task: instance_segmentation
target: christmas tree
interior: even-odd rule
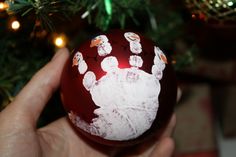
[[[188,23],[195,14],[186,11],[186,6],[182,1],[160,0],[153,1],[139,0],[98,0],[94,1],[82,0],[55,0],[51,1],[47,0],[8,0],[0,2],[0,32],[1,36],[0,43],[1,50],[0,65],[0,100],[1,108],[5,107],[39,68],[49,61],[57,48],[66,46],[71,50],[79,45],[83,41],[98,31],[108,31],[111,29],[128,29],[141,32],[157,43],[171,58],[176,71],[180,71],[186,66],[190,65],[193,61],[193,49],[196,47],[192,36],[188,34]]]

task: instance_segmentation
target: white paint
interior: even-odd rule
[[[88,67],[85,61],[83,59],[80,63],[79,61],[78,68],[78,70],[80,74],[83,74],[87,71]]]
[[[80,74],[84,74],[87,70],[88,68],[87,63],[83,60],[83,56],[81,52],[78,52],[74,55],[73,60],[73,65],[71,66],[75,66],[78,65],[78,70]]]
[[[163,59],[164,57],[166,61],[167,60],[165,54],[159,49],[160,48],[155,46],[154,49],[155,56],[154,60],[154,64],[157,64],[155,65],[160,64],[161,64],[165,65],[165,61]],[[162,71],[164,69],[163,67]]]
[[[162,60],[161,60],[159,56],[155,56],[154,59],[154,65],[156,65],[160,71],[163,71],[165,67],[165,65]]]
[[[104,58],[102,62],[101,63],[101,68],[104,70],[102,71],[109,72],[110,72],[117,69],[118,67],[118,61],[116,57],[110,56],[105,58]]]
[[[124,35],[127,41],[128,40],[130,42],[140,42],[140,37],[136,34],[132,32],[128,32],[124,34]]]
[[[88,91],[93,87],[96,82],[96,77],[94,73],[90,71],[88,71],[84,76],[83,80],[83,84],[84,86]]]
[[[137,54],[141,53],[142,52],[142,48],[140,43],[136,42],[130,42],[130,49],[132,53]]]
[[[81,129],[91,134],[110,140],[115,140],[120,141],[133,139],[138,137],[150,128],[156,116],[159,105],[158,99],[161,88],[159,81],[162,77],[162,72],[165,68],[165,64],[159,56],[162,52],[159,48],[155,47],[154,49],[155,53],[154,64],[152,68],[152,73],[150,74],[138,68],[142,67],[143,61],[141,57],[137,55],[131,55],[129,59],[130,68],[120,69],[118,66],[118,61],[116,57],[113,56],[105,57],[101,63],[101,69],[107,73],[97,81],[94,72],[89,71],[84,75],[83,82],[84,87],[90,92],[92,100],[98,108],[94,110],[94,114],[98,117],[91,120],[93,121],[89,124],[81,119],[76,113],[70,112],[69,117],[74,124]],[[138,37],[135,37],[139,43]],[[130,37],[126,40],[130,41]],[[79,63],[78,66],[82,66]]]
[[[78,65],[78,64],[82,59],[83,61],[83,56],[81,52],[78,51],[77,54],[76,52],[73,58],[73,65],[72,66]]]
[[[152,73],[158,80],[162,80],[161,79],[163,75],[162,71],[160,69],[157,65],[153,65],[152,68]]]
[[[142,51],[142,47],[140,43],[140,37],[136,34],[132,32],[128,32],[124,34],[124,35],[126,39],[130,44],[130,51],[135,54],[140,54]]]
[[[141,57],[136,55],[132,55],[131,57],[130,55],[129,63],[131,66],[139,68],[142,67],[143,63],[143,61]]]
[[[99,57],[100,56],[105,56],[111,53],[112,49],[112,48],[109,42],[107,37],[104,35],[100,35],[98,36],[92,40],[92,42],[91,41],[92,46],[97,46],[98,50]],[[93,45],[92,43],[96,43],[98,44]]]
[[[79,127],[85,131],[89,132],[94,135],[102,137],[105,139],[122,141],[123,140],[134,139],[142,134],[150,128],[156,116],[159,104],[158,102],[158,98],[160,90],[160,85],[158,80],[152,75],[145,72],[141,70],[136,70],[135,72],[139,77],[139,79],[134,82],[130,81],[127,76],[129,72],[134,72],[131,68],[127,69],[119,69],[114,73],[108,73],[90,87],[90,91],[92,98],[94,102],[99,108],[93,112],[99,117],[93,119],[91,124],[87,124],[80,119],[75,124]]]
[[[161,55],[165,57],[163,58],[166,58],[164,54],[159,48],[155,46],[154,49],[155,54],[154,61],[154,65],[152,67],[152,74],[159,80],[161,80],[163,76],[163,71],[165,68],[165,62],[162,60]]]

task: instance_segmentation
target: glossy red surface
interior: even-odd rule
[[[78,47],[78,49],[75,49],[72,55],[65,65],[61,80],[61,96],[64,107],[67,112],[71,112],[72,111],[88,124],[92,122],[92,120],[98,116],[94,114],[94,110],[98,108],[91,98],[90,92],[86,90],[82,83],[84,75],[78,73],[77,66],[72,66],[73,62],[73,57],[76,52],[79,51],[83,54],[83,57],[86,62],[88,66],[88,71],[93,71],[96,76],[97,81],[106,74],[102,69],[100,63],[106,57],[99,56],[97,51],[97,47],[90,47],[91,42],[92,38]],[[167,64],[163,72],[163,77],[160,81],[161,89],[159,97],[159,106],[156,117],[150,129],[140,136],[134,139],[130,140],[120,141],[112,140],[108,140],[98,136],[92,135],[75,126],[74,127],[81,133],[90,139],[96,142],[107,145],[115,145],[117,146],[130,145],[138,143],[149,137],[154,133],[161,134],[163,128],[164,128],[173,112],[173,108],[176,102],[177,89],[176,80],[175,74],[172,68],[171,64]],[[130,68],[129,62],[129,58],[132,54],[130,50],[129,44],[124,36],[125,31],[118,30],[114,30],[108,33],[101,33],[107,36],[112,47],[112,52],[107,56],[115,56],[119,63],[119,68]],[[151,71],[155,54],[154,51],[154,46],[159,46],[156,45],[150,40],[144,37],[140,34],[136,33],[141,37],[142,53],[138,55],[141,56],[143,60],[143,65],[140,69],[148,73],[151,73]]]

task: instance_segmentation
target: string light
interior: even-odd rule
[[[20,22],[16,20],[15,20],[11,22],[11,28],[14,30],[18,30],[20,27]]]
[[[63,34],[59,35],[55,35],[53,42],[56,47],[61,48],[66,46],[67,42],[66,36]]]
[[[8,9],[9,5],[8,4],[4,2],[0,2],[0,11],[4,11],[4,10]]]
[[[231,1],[227,3],[229,7],[230,6],[233,6],[234,3]]]
[[[177,62],[174,58],[172,61],[172,64],[176,64]]]
[[[232,23],[236,22],[236,1],[234,0],[192,0],[185,0],[187,8],[191,11],[192,17],[194,19],[200,19],[206,21],[214,20],[215,21],[219,21],[217,22],[222,23],[225,21],[231,21]],[[201,18],[200,14],[203,14],[205,18]]]

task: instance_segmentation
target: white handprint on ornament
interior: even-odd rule
[[[124,34],[124,35],[126,39],[130,44],[130,49],[132,53],[137,54],[141,53],[142,51],[142,47],[140,43],[140,37],[136,34],[132,32],[128,32]]]
[[[142,67],[143,63],[141,56],[135,55],[131,55],[128,61],[131,67],[122,69],[118,67],[119,63],[116,57],[110,56],[105,57],[101,63],[101,69],[107,73],[98,80],[97,80],[94,72],[90,71],[86,72],[83,78],[83,85],[90,93],[93,101],[98,108],[94,110],[94,114],[97,115],[90,124],[84,121],[73,112],[69,112],[69,117],[74,124],[81,129],[94,135],[99,136],[105,139],[121,141],[133,139],[141,135],[150,128],[156,116],[159,105],[158,97],[161,89],[159,81],[162,77],[162,71],[164,70],[166,61],[163,53],[158,47],[154,47],[155,56],[151,74],[148,73],[140,69]],[[81,54],[76,53],[74,57],[81,61]],[[104,56],[108,55],[101,54],[98,52],[99,56]],[[81,66],[81,64],[74,64],[76,65]]]
[[[98,49],[98,54],[101,56],[105,56],[111,53],[112,48],[109,42],[107,37],[105,35],[101,35],[96,37],[91,41],[90,47],[92,47],[96,46]]]
[[[82,53],[78,52],[77,52],[73,58],[73,65],[71,66],[78,66],[78,70],[80,74],[84,74],[87,70],[88,67],[86,63],[83,59]]]
[[[163,52],[157,47],[154,47],[155,56],[154,59],[154,65],[152,67],[152,74],[154,74],[156,78],[160,80],[161,79],[163,75],[163,71],[165,67],[165,64],[167,64],[167,59]]]

